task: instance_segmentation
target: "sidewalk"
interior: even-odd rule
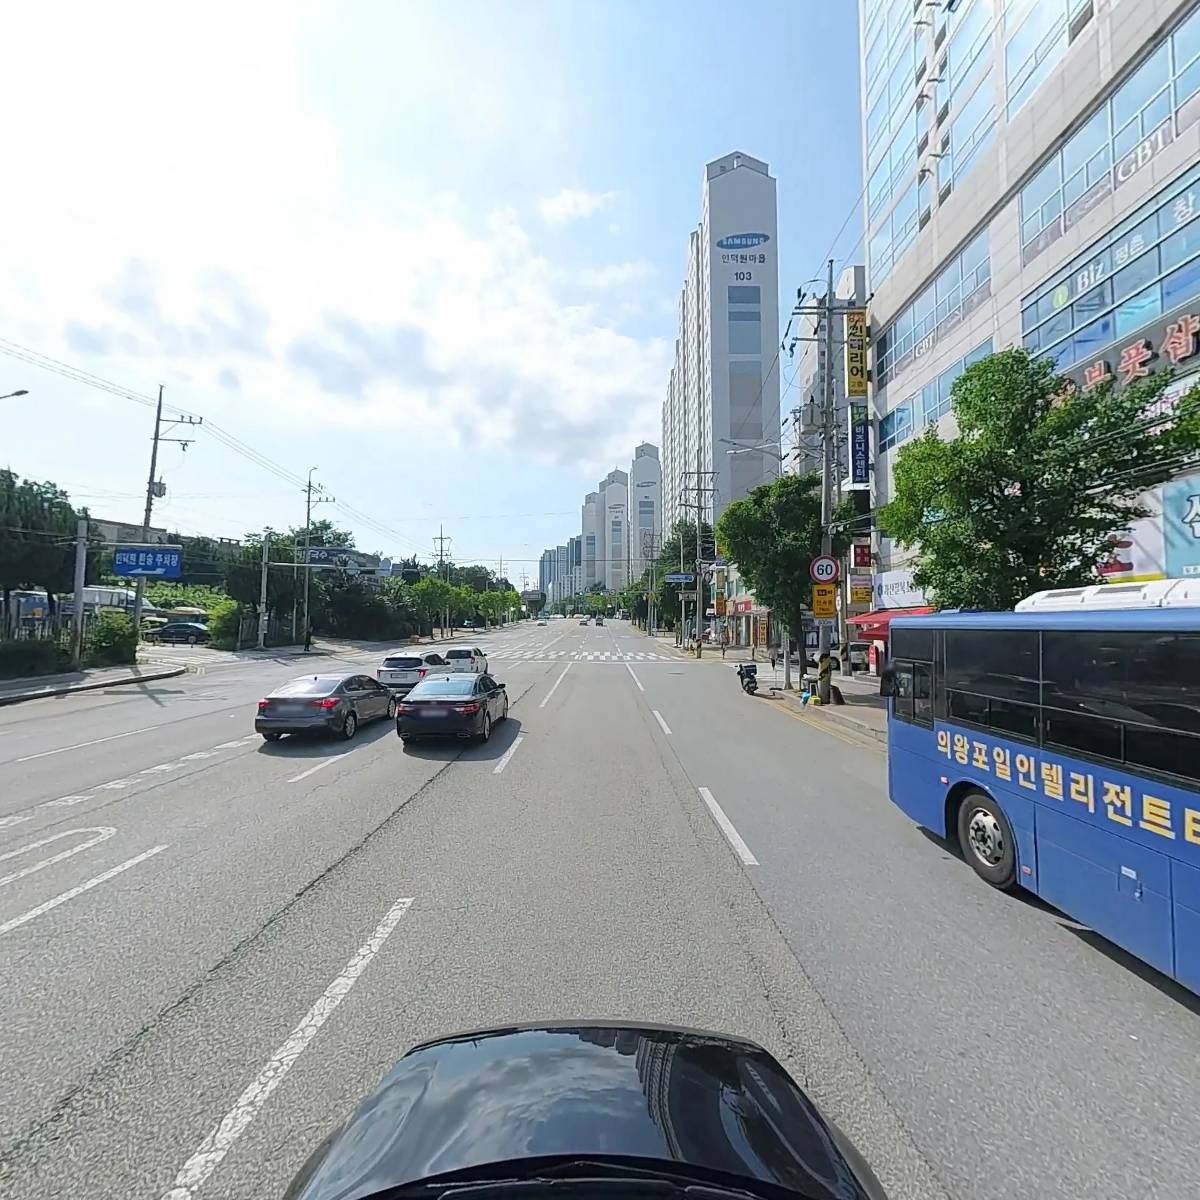
[[[879,679],[870,675],[845,678],[835,672],[832,682],[841,691],[845,704],[839,705],[802,704],[800,692],[789,693],[772,690],[777,698],[801,711],[812,715],[814,720],[829,720],[846,726],[858,733],[885,744],[887,740],[887,714],[886,699],[879,694]]]
[[[143,664],[93,669],[12,680],[0,681],[0,706],[41,698],[122,685],[137,684],[179,676],[186,672],[186,666],[160,664],[149,662]]]
[[[832,681],[842,694],[845,703],[841,705],[802,704],[799,679],[806,673],[815,681],[815,670],[810,667],[803,672],[794,660],[792,666],[793,692],[783,691],[783,663],[779,660],[773,670],[765,651],[760,648],[754,652],[754,660],[759,665],[758,678],[761,689],[781,701],[823,720],[827,719],[848,726],[861,735],[886,743],[887,735],[887,716],[886,699],[879,694],[879,678],[862,674],[846,677],[835,671]],[[723,661],[720,647],[705,644],[702,660],[734,664],[752,661],[750,647],[727,647]],[[676,645],[673,634],[657,634],[652,637],[661,646],[687,658],[694,657],[693,653]]]

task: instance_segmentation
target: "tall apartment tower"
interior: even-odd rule
[[[638,580],[661,544],[662,519],[662,481],[658,447],[647,442],[636,447],[629,474],[628,505],[630,528],[630,549],[631,579]]]
[[[683,493],[695,489],[697,469],[705,473],[704,518],[714,522],[728,503],[779,474],[778,258],[776,184],[765,163],[737,151],[706,164],[700,222],[689,235],[685,280],[678,302],[679,329],[662,414],[663,527],[669,530],[679,518],[695,514],[682,504],[695,502]]]

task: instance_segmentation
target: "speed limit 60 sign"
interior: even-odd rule
[[[840,575],[840,563],[835,557],[827,555],[819,555],[812,560],[810,566],[810,578],[817,583],[833,583],[837,581]]]

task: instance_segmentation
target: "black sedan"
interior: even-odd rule
[[[258,703],[254,729],[268,741],[276,741],[286,733],[324,733],[349,739],[354,737],[360,724],[379,718],[393,719],[396,712],[396,701],[390,690],[374,678],[364,675],[314,675],[295,679],[279,687]]]
[[[169,623],[157,629],[148,631],[144,634],[145,640],[160,643],[185,644],[191,645],[208,643],[211,636],[206,626],[199,622],[180,621]]]
[[[455,673],[426,676],[398,705],[396,712],[396,731],[405,743],[424,737],[455,737],[461,739],[476,739],[485,742],[490,738],[493,726],[507,717],[509,705],[505,685],[497,682],[488,674]]]

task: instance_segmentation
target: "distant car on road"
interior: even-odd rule
[[[505,685],[497,682],[487,673],[471,675],[453,673],[428,676],[399,703],[396,710],[396,732],[406,744],[422,737],[450,737],[488,741],[495,724],[507,718],[509,706]]]
[[[580,619],[579,625],[586,626],[590,623],[587,617]]]
[[[454,647],[440,651],[446,662],[445,671],[452,672],[486,673],[488,669],[488,661],[483,651],[477,647]]]
[[[171,622],[156,629],[145,630],[143,634],[145,640],[157,643],[184,644],[192,645],[208,643],[211,639],[209,631],[205,625],[199,622],[189,621],[183,622]]]
[[[437,651],[415,649],[394,651],[385,658],[377,674],[379,681],[396,693],[404,694],[429,673],[443,672],[448,669],[444,657]]]
[[[543,627],[547,625],[547,620],[543,618],[537,620],[536,624]]]
[[[604,616],[597,615],[595,619],[595,624],[598,626],[603,626],[605,623]]]
[[[284,734],[323,733],[352,739],[362,723],[379,718],[393,719],[398,702],[389,689],[373,677],[362,675],[313,675],[295,679],[280,686],[259,702],[254,728],[268,741],[278,741]]]

